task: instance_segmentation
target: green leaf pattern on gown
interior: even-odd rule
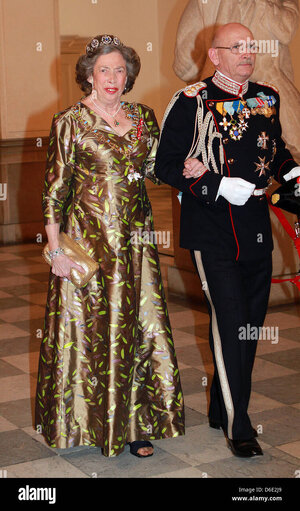
[[[148,241],[153,238],[140,235],[154,230],[151,207],[144,182],[145,176],[157,183],[154,171],[154,163],[159,134],[159,129],[153,111],[143,104],[123,103],[133,120],[133,127],[121,138],[102,118],[81,102],[54,116],[51,129],[43,197],[44,224],[60,223],[63,230],[80,244],[99,264],[99,270],[85,287],[78,289],[68,279],[57,277],[50,270],[43,339],[41,345],[36,400],[36,424],[50,446],[60,448],[85,445],[102,447],[104,456],[116,456],[122,452],[126,443],[136,440],[155,440],[184,434],[184,412],[182,392],[160,269],[157,247]]]

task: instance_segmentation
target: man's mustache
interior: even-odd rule
[[[242,61],[241,65],[245,64],[249,64],[251,65],[253,64],[253,60],[250,58],[246,58]]]

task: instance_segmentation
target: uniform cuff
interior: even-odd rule
[[[221,180],[224,176],[215,173],[211,171],[207,170],[192,184],[190,186],[190,190],[192,194],[202,200],[207,204],[212,204],[216,201],[219,188]]]

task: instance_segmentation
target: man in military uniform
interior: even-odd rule
[[[210,317],[210,345],[212,350],[215,370],[210,392],[209,422],[211,427],[223,429],[229,446],[234,455],[248,457],[263,454],[258,442],[247,411],[251,392],[251,376],[259,334],[247,339],[240,332],[258,332],[264,322],[271,284],[273,244],[266,191],[272,177],[281,183],[300,175],[300,170],[281,138],[279,115],[280,98],[277,91],[270,85],[248,81],[254,69],[256,54],[252,33],[243,25],[232,23],[219,27],[208,54],[216,69],[213,76],[177,92],[166,109],[156,163],[156,173],[159,178],[179,190],[181,198],[181,216],[180,245],[190,250],[207,300]]]

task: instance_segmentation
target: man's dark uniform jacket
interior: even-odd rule
[[[279,118],[279,95],[272,87],[264,84],[247,82],[240,85],[230,80],[217,71],[214,76],[184,89],[174,96],[164,116],[162,133],[156,160],[156,173],[159,178],[182,192],[180,245],[191,250],[192,258],[202,283],[206,282],[205,295],[209,305],[210,321],[209,340],[214,358],[215,370],[210,391],[209,420],[222,427],[230,439],[244,442],[255,435],[247,412],[251,389],[251,376],[257,344],[257,339],[242,343],[239,336],[239,328],[248,324],[260,328],[264,322],[270,290],[272,267],[271,253],[273,246],[268,204],[265,191],[271,177],[282,183],[286,174],[297,165],[282,140]],[[243,206],[232,205],[218,193],[222,176],[243,179],[256,185],[253,194]],[[186,158],[196,156],[204,163],[206,168],[198,178],[187,179],[182,175]],[[252,455],[251,445],[248,454]]]
[[[270,220],[266,195],[251,196],[244,206],[231,205],[222,195],[216,199],[219,186],[223,176],[241,178],[256,185],[256,189],[265,189],[273,176],[279,183],[285,183],[283,176],[297,165],[281,138],[281,129],[279,119],[280,99],[277,90],[268,84],[247,82],[240,87],[240,94],[230,92],[227,81],[223,87],[223,75],[217,72],[214,76],[184,89],[179,95],[166,118],[157,154],[156,165],[156,174],[162,181],[182,191],[180,244],[183,248],[216,252],[240,260],[258,259],[270,253],[273,247]],[[211,111],[216,132],[222,134],[223,170],[220,161],[220,138],[215,138],[212,145],[218,173],[210,168],[198,178],[187,179],[183,176],[184,162],[189,152],[194,135],[195,121],[197,110],[197,95],[201,95],[204,116]],[[208,144],[208,132],[204,144]],[[202,161],[201,153],[198,158]]]

